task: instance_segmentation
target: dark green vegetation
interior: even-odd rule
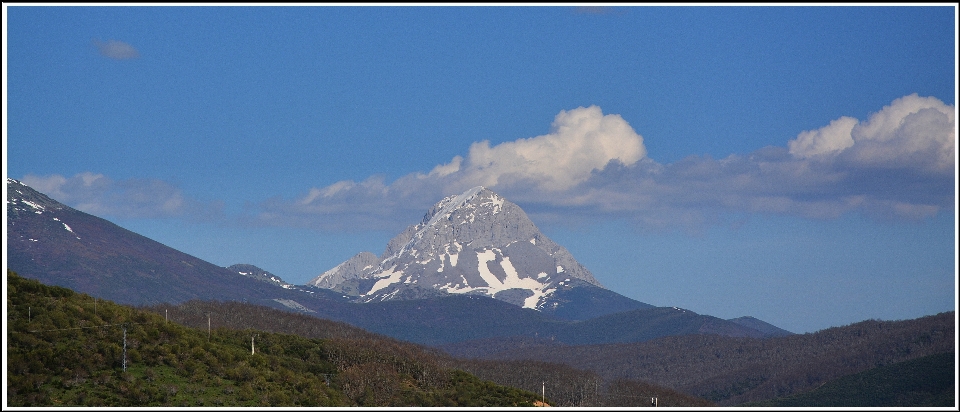
[[[8,301],[8,405],[13,406],[305,406],[530,406],[541,397],[536,394],[483,381],[465,372],[444,367],[428,359],[403,357],[403,350],[383,351],[360,340],[307,338],[295,335],[220,328],[208,332],[166,321],[163,315],[95,299],[64,288],[47,286],[7,272]],[[256,354],[251,354],[251,338],[255,335]]]
[[[787,397],[761,402],[751,403],[743,406],[786,407],[806,406],[815,407],[944,407],[955,406],[956,377],[955,372],[955,352],[948,352],[896,363],[868,370],[864,372],[846,376],[827,382],[815,390]]]
[[[955,351],[955,312],[949,312],[912,320],[896,321],[871,320],[806,334],[764,339],[742,338],[703,334],[663,337],[643,342],[613,344],[569,346],[549,342],[529,340],[498,346],[491,342],[466,348],[483,354],[485,360],[532,360],[564,364],[572,368],[592,371],[606,381],[622,378],[642,380],[712,401],[722,406],[731,406],[788,396],[812,390],[828,381],[875,368],[921,357]],[[957,381],[953,378],[948,384],[955,386]],[[466,355],[464,348],[460,348],[460,355]]]
[[[235,302],[191,301],[181,305],[132,308],[24,278],[7,271],[8,406],[506,406],[529,406],[541,399],[542,382],[546,382],[547,403],[560,406],[647,406],[650,396],[658,396],[660,406],[706,406],[712,403],[674,391],[641,382],[621,380],[605,385],[596,374],[561,365],[522,361],[497,362],[458,360],[436,350],[370,333],[346,324],[250,304]],[[126,335],[126,355],[124,359],[124,331]],[[251,355],[251,337],[256,351]]]

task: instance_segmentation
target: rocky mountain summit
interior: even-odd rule
[[[384,253],[379,257],[370,252],[363,252],[309,281],[306,285],[335,290],[363,302],[421,298],[446,294],[471,294],[488,296],[526,308],[542,310],[558,304],[555,298],[558,291],[579,287],[603,288],[590,271],[577,262],[567,250],[543,235],[520,207],[488,189],[478,186],[459,194],[442,199],[429,210],[418,224],[410,226],[389,242]]]

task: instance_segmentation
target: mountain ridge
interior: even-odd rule
[[[139,305],[182,302],[192,300],[243,301],[345,322],[379,333],[423,344],[437,345],[469,340],[518,335],[545,336],[572,336],[570,330],[598,324],[591,319],[653,307],[575,278],[559,277],[552,297],[558,304],[537,310],[525,309],[506,299],[497,299],[483,294],[452,294],[414,285],[396,290],[404,299],[359,303],[337,291],[291,284],[252,264],[238,264],[225,269],[120,227],[104,219],[70,208],[12,179],[8,179],[8,257],[7,266],[27,277],[121,303]],[[677,330],[693,333],[738,333],[735,324],[700,330],[705,315],[669,320],[677,323],[640,337],[644,339]],[[628,332],[614,326],[602,328],[603,340],[622,341]],[[359,286],[369,288],[379,279],[361,279]],[[657,312],[635,312],[635,316],[644,317]],[[493,258],[488,266],[504,265]],[[402,248],[395,243],[394,253]]]

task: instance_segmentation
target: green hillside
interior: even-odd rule
[[[955,352],[947,352],[892,364],[843,377],[827,382],[816,390],[788,397],[763,402],[751,403],[743,406],[784,407],[955,407],[954,391],[956,387],[955,362]]]
[[[425,365],[433,365],[432,369],[451,368],[466,371],[482,379],[506,386],[538,393],[545,391],[551,406],[571,407],[584,406],[647,406],[651,397],[658,397],[660,406],[714,406],[711,402],[647,383],[620,379],[606,382],[595,373],[576,369],[564,365],[531,361],[485,361],[473,359],[459,359],[448,355],[436,348],[431,348],[373,333],[342,323],[307,315],[241,302],[198,301],[194,300],[177,305],[163,304],[144,308],[154,313],[167,317],[173,322],[206,331],[209,322],[215,330],[219,327],[232,330],[253,329],[275,333],[290,334],[312,339],[324,339],[343,348],[353,347],[375,349],[377,356],[385,358],[415,359]]]
[[[294,335],[245,330],[190,328],[166,320],[163,315],[101,300],[60,287],[47,286],[7,271],[7,406],[531,406],[541,395],[484,381],[463,371],[443,367],[427,359],[412,358],[353,339],[312,339]],[[256,351],[251,354],[251,338]]]

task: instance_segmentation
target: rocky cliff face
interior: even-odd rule
[[[435,204],[424,216],[420,223],[409,227],[389,242],[383,255],[377,257],[369,252],[361,253],[310,281],[308,285],[332,289],[355,297],[362,302],[381,300],[417,298],[439,293],[470,294],[486,295],[527,308],[542,309],[549,301],[549,297],[560,288],[586,284],[603,288],[586,268],[579,264],[567,250],[542,234],[519,206],[482,187],[476,187],[458,195],[450,196]]]

